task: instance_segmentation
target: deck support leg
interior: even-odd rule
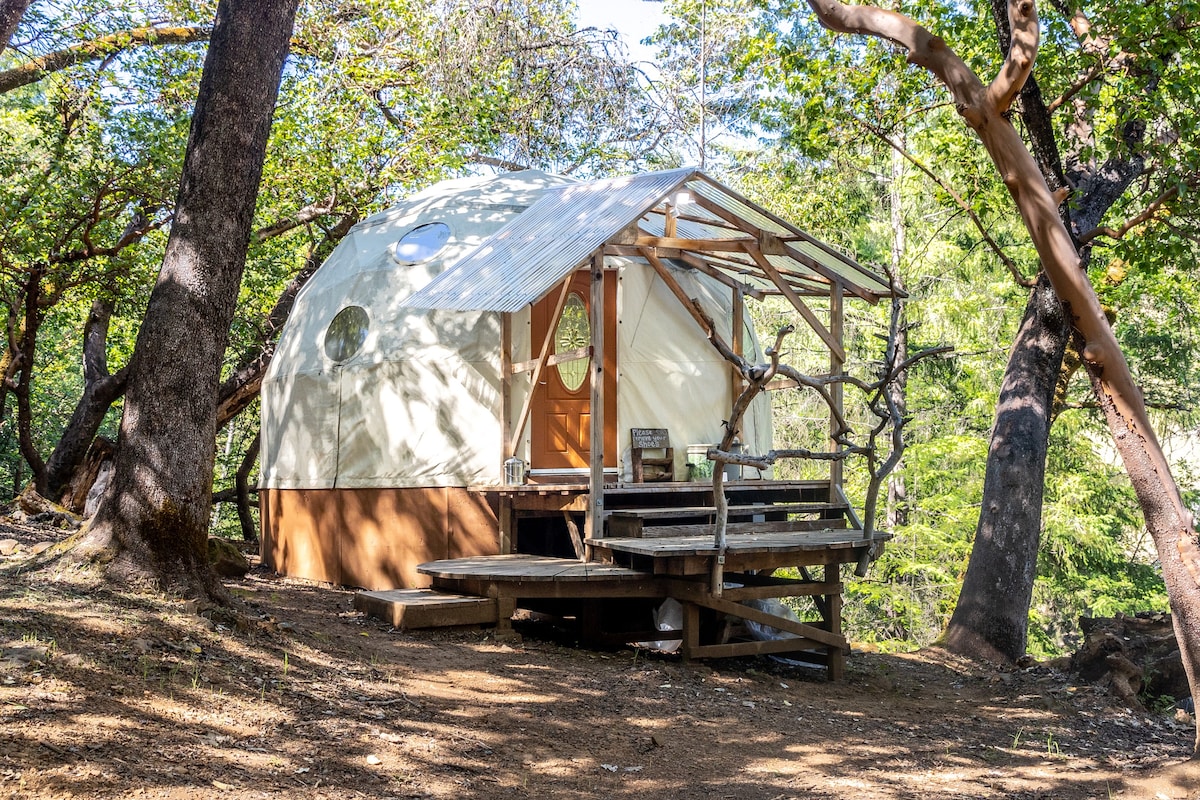
[[[826,613],[826,627],[831,633],[842,634],[841,610],[842,600],[840,578],[840,569],[838,564],[829,564],[824,567],[824,582],[836,585],[836,590],[825,597]],[[842,647],[832,646],[827,646],[827,680],[839,682],[844,679],[845,653]]]
[[[687,601],[682,602],[683,613],[682,645],[681,650],[683,661],[689,661],[700,646],[700,609],[698,605]]]
[[[603,639],[602,626],[602,604],[600,600],[592,598],[582,600],[579,619],[581,640],[585,643],[597,643]]]
[[[498,513],[499,519],[499,554],[506,555],[515,552],[515,514],[511,496],[505,494],[500,496]]]
[[[488,594],[497,600],[497,621],[495,631],[495,640],[500,641],[511,642],[520,640],[520,636],[514,630],[512,624],[512,617],[516,610],[516,598],[503,593],[498,585],[493,584]]]

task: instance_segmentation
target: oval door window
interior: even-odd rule
[[[590,342],[590,322],[587,308],[579,293],[570,293],[555,331],[555,355],[560,355],[588,346]],[[578,391],[586,381],[590,358],[584,357],[560,363],[556,365],[560,379],[567,390],[573,392]]]

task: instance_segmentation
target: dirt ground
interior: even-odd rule
[[[761,659],[684,664],[675,657],[628,649],[602,652],[577,649],[526,626],[521,642],[496,642],[487,630],[402,633],[354,612],[351,593],[278,578],[259,568],[227,585],[246,604],[241,619],[160,597],[119,591],[82,574],[51,568],[15,570],[46,532],[0,523],[0,537],[20,544],[0,563],[0,798],[459,798],[726,798],[742,800],[801,798],[1200,798],[1200,763],[1188,764],[1194,725],[1184,714],[1130,712],[1096,689],[1044,668],[998,670],[932,650],[906,655],[853,654],[843,683],[831,684],[814,672]]]

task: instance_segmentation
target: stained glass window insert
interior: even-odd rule
[[[588,309],[578,293],[571,293],[566,302],[556,329],[554,339],[556,356],[589,346],[591,339]],[[585,357],[563,362],[556,365],[560,378],[566,389],[572,392],[578,391],[587,379],[590,358]]]

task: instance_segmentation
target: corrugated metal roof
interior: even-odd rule
[[[693,200],[678,209],[674,239],[756,241],[760,230],[781,240],[783,251],[764,254],[772,266],[790,276],[789,283],[812,290],[838,282],[852,292],[872,300],[890,293],[887,281],[843,254],[757,206],[691,167],[550,188],[539,200],[451,268],[404,301],[405,307],[514,312],[540,299],[603,246],[635,222],[646,236],[665,236],[665,202],[673,203],[680,192],[687,191]],[[747,254],[724,251],[709,261],[718,268],[730,260],[753,273],[758,267]],[[730,264],[729,268],[742,274],[743,269]]]
[[[538,300],[584,263],[599,247],[652,209],[664,197],[675,191],[695,171],[689,168],[617,178],[548,189],[537,202],[420,291],[403,301],[407,307],[458,310],[516,311]]]

